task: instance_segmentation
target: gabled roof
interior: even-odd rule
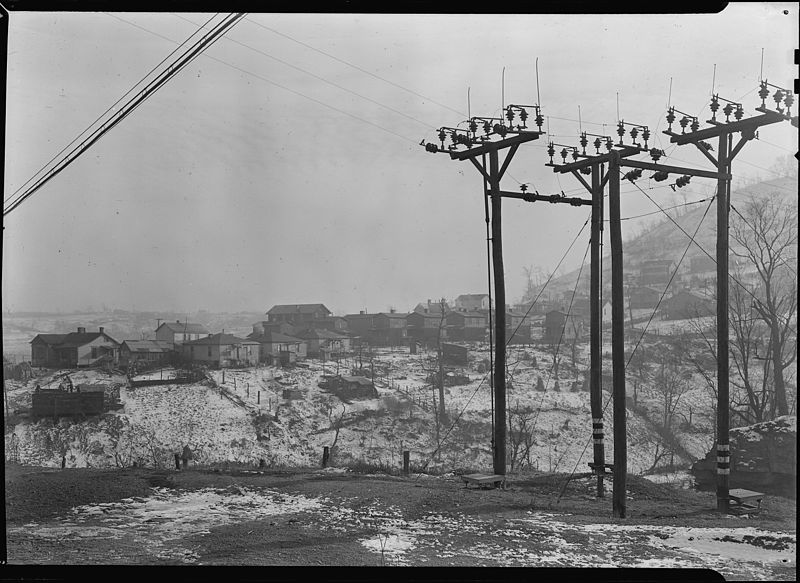
[[[332,313],[321,303],[315,303],[311,304],[297,304],[275,305],[266,313],[269,315],[279,315],[302,314],[312,314],[321,310],[330,314]]]
[[[56,345],[62,343],[67,334],[38,334],[29,342],[32,343],[38,340],[46,344],[52,345]]]
[[[201,334],[209,334],[209,332],[202,324],[174,322],[164,322],[155,330],[157,331],[164,327],[174,333]]]
[[[259,343],[253,340],[243,339],[230,334],[218,333],[207,337],[185,342],[183,346],[190,345],[217,345],[222,346],[222,345],[245,344],[255,344]]]
[[[349,336],[322,329],[306,329],[296,334],[299,337],[305,339],[320,339],[339,340],[343,338],[349,338]]]
[[[490,297],[485,293],[479,293],[477,294],[463,294],[458,296],[456,300],[481,300],[486,297],[486,298]]]
[[[94,332],[88,333],[78,332],[74,332],[66,335],[58,346],[59,348],[64,347],[64,348],[79,347],[87,344],[95,340],[100,337],[105,337],[116,344],[120,344],[108,335],[103,332]]]
[[[457,315],[465,317],[477,318],[481,318],[486,319],[486,314],[476,311],[469,311],[453,310],[455,311],[448,312],[445,316],[449,317],[453,315]]]
[[[406,318],[408,314],[407,313],[387,312],[381,312],[377,314],[374,315],[383,316],[384,316],[391,319],[404,319]]]
[[[440,302],[433,302],[427,303],[421,303],[417,304],[413,310],[415,312],[425,314],[441,314],[442,308]],[[444,304],[444,308],[445,314],[451,310],[449,306],[446,301]],[[426,309],[429,312],[425,312]]]
[[[164,353],[174,350],[172,342],[153,340],[126,340],[121,344],[132,352],[141,353]]]
[[[277,332],[269,331],[259,335],[252,334],[248,336],[249,339],[263,344],[284,343],[301,343],[305,340],[298,338]]]

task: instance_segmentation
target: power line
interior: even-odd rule
[[[335,56],[327,52],[310,45],[249,18],[246,18],[247,21],[255,25],[294,42],[357,70],[361,72],[405,91],[427,101],[449,110],[463,117],[464,113],[444,104],[438,102],[417,92],[362,68],[350,62]]]
[[[75,138],[45,164],[13,193],[9,197],[4,199],[4,204],[7,203],[47,168],[62,154],[73,145],[97,123],[147,78],[172,56],[182,47],[186,44],[218,15],[218,12],[208,20],[203,26],[198,29],[171,52],[146,74],[115,102],[101,114]],[[114,15],[110,14],[108,15],[126,22],[128,22],[123,19]]]
[[[47,174],[40,179],[16,200],[4,208],[3,215],[5,216],[12,211],[68,166],[104,135],[118,124],[137,108],[155,92],[176,75],[200,54],[215,43],[220,37],[243,17],[244,13],[231,14],[213,30],[201,39],[172,65],[164,71],[134,98],[130,101],[109,120],[102,126],[95,130],[93,134],[66,156]]]
[[[424,470],[429,464],[441,448],[441,447],[472,401],[477,393],[486,381],[490,373],[486,373],[479,384],[447,431],[435,450],[428,458],[422,468]],[[542,294],[555,273],[570,251],[588,223],[590,219],[587,219],[559,261],[555,269],[542,287],[538,295],[534,300],[526,313],[526,317],[539,298]],[[511,337],[512,339],[516,330],[514,331],[506,342],[506,347],[510,343]],[[418,480],[422,472],[417,475]]]
[[[329,104],[309,96],[299,91],[290,88],[258,74],[211,55],[205,54],[206,57],[240,72],[275,86],[332,110],[379,129],[416,145],[418,144],[417,140],[412,139],[397,133],[384,127],[338,108]],[[169,38],[147,29],[143,29],[154,35],[172,42],[176,42]]]
[[[228,36],[227,40],[234,43],[249,49],[259,54],[276,61],[284,65],[301,72],[341,90],[356,96],[404,117],[426,127],[430,131],[435,129],[434,125],[420,120],[403,112],[393,108],[369,97],[365,96],[316,74],[299,67],[259,49]],[[173,14],[177,17],[187,22],[194,24],[192,21],[178,14]]]

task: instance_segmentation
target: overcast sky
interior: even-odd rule
[[[264,311],[277,303],[323,302],[335,312],[409,310],[419,301],[487,291],[483,184],[473,165],[425,152],[419,140],[435,141],[438,126],[454,126],[466,118],[469,87],[471,115],[497,116],[502,103],[537,103],[536,60],[546,128],[558,143],[577,144],[579,115],[584,131],[614,134],[618,114],[627,121],[648,125],[673,164],[709,165],[687,147],[672,149],[662,132],[671,87],[671,105],[705,119],[712,87],[724,97],[742,101],[749,115],[760,102],[757,95],[763,49],[763,77],[788,88],[797,74],[792,51],[798,44],[798,3],[742,3],[715,15],[372,15],[250,14],[68,168],[4,218],[2,310],[70,310],[101,306],[159,310]],[[202,24],[211,14],[12,13],[9,27],[5,186],[6,199]],[[517,301],[524,289],[523,266],[552,270],[589,216],[585,207],[504,201],[504,244],[508,300]],[[546,166],[546,136],[521,148],[502,183],[505,190],[517,190],[522,182],[543,193],[585,194],[573,177],[556,175]],[[797,130],[786,123],[762,128],[759,141],[747,145],[735,162],[734,174],[767,177],[775,159],[797,151]],[[622,216],[658,210],[637,189],[623,187]],[[664,184],[641,182],[664,207],[684,201]],[[567,269],[579,266],[588,242],[588,227],[565,261]],[[686,191],[689,200],[703,198],[714,184],[697,178]],[[642,225],[628,220],[622,224],[628,236]]]

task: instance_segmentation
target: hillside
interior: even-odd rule
[[[690,206],[680,213],[675,210],[668,211],[674,222],[660,213],[652,215],[653,219],[642,231],[627,238],[624,233],[623,258],[624,270],[626,274],[638,275],[638,269],[643,261],[666,259],[678,260],[686,249],[690,239],[674,224],[677,223],[687,234],[693,234],[699,223],[703,220],[695,239],[710,255],[715,256],[716,242],[716,207],[714,203],[703,221],[708,203]],[[731,193],[731,204],[739,209],[749,197],[779,197],[788,203],[797,206],[798,179],[786,177],[757,183],[740,188]],[[553,292],[573,291],[580,269],[578,268],[552,280],[548,286],[548,291]],[[611,271],[610,254],[604,252],[603,263],[603,282],[610,283]],[[693,258],[706,256],[697,245],[692,245],[687,252],[684,264],[688,266]],[[583,273],[581,286],[588,294],[588,263]],[[663,207],[667,206],[655,196],[655,201]],[[607,233],[605,251],[609,250]],[[732,220],[736,217],[732,211]]]
[[[21,463],[57,467],[65,454],[68,467],[129,467],[134,461],[141,465],[163,467],[171,465],[173,454],[189,444],[201,463],[224,462],[256,463],[262,458],[267,466],[319,466],[323,447],[336,444],[332,463],[341,465],[366,464],[397,468],[404,450],[411,451],[412,465],[445,471],[490,469],[491,465],[491,399],[484,375],[476,372],[488,354],[472,349],[469,366],[460,371],[469,378],[468,384],[445,387],[448,421],[438,429],[443,443],[436,456],[437,434],[430,387],[426,382],[432,354],[409,355],[408,350],[385,350],[374,353],[378,398],[344,401],[318,387],[324,363],[308,360],[305,366],[287,370],[266,367],[224,371],[209,371],[208,381],[187,385],[168,384],[131,389],[124,378],[95,371],[72,372],[73,383],[105,384],[112,393],[116,387],[123,408],[82,422],[14,417],[6,428],[6,457]],[[592,450],[586,446],[592,433],[588,393],[580,390],[588,356],[586,346],[576,346],[575,367],[566,353],[562,355],[558,382],[552,373],[552,355],[539,348],[514,348],[508,357],[512,380],[508,393],[511,469],[584,472]],[[638,388],[637,408],[631,410],[628,423],[630,471],[638,474],[671,461],[657,455],[664,447],[653,420],[658,418],[659,394],[643,385]],[[710,444],[711,420],[697,412],[708,398],[699,380],[684,402],[695,409],[693,421],[679,436],[674,463],[685,468],[704,455]],[[27,382],[7,382],[10,411],[28,409],[34,384],[58,383],[58,372]],[[608,453],[613,451],[610,413],[606,417]],[[296,389],[295,399],[284,396],[284,389]],[[334,373],[335,363],[325,364],[326,373]],[[546,390],[535,391],[539,378]],[[682,405],[679,411],[692,416]]]

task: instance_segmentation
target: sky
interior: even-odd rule
[[[797,76],[792,50],[798,46],[798,3],[732,3],[722,13],[685,15],[249,14],[62,172],[3,219],[2,311],[71,311],[104,306],[123,309],[181,311],[265,311],[277,303],[323,303],[335,313],[412,309],[420,301],[487,291],[487,252],[482,179],[472,164],[425,152],[420,141],[435,141],[438,127],[455,126],[470,115],[497,116],[503,104],[541,104],[548,136],[521,146],[500,186],[516,191],[523,182],[542,194],[586,195],[576,179],[545,166],[547,140],[576,145],[580,130],[614,136],[617,119],[649,126],[656,146],[667,150],[666,163],[709,168],[708,162],[688,146],[674,148],[662,133],[667,105],[707,120],[711,90],[755,113],[759,78],[787,88]],[[4,200],[11,200],[23,185],[214,14],[140,13],[15,12],[9,23]],[[525,289],[525,266],[551,273],[563,258],[562,271],[580,266],[588,243],[588,208],[503,200],[503,245],[508,302],[518,301]],[[797,129],[783,123],[765,127],[735,160],[734,175],[769,179],[776,159],[797,152]],[[640,182],[663,207],[705,198],[714,182],[696,178],[683,192],[673,193],[664,183]],[[622,217],[658,210],[631,185],[622,188]],[[642,221],[622,221],[625,238],[642,229]]]

